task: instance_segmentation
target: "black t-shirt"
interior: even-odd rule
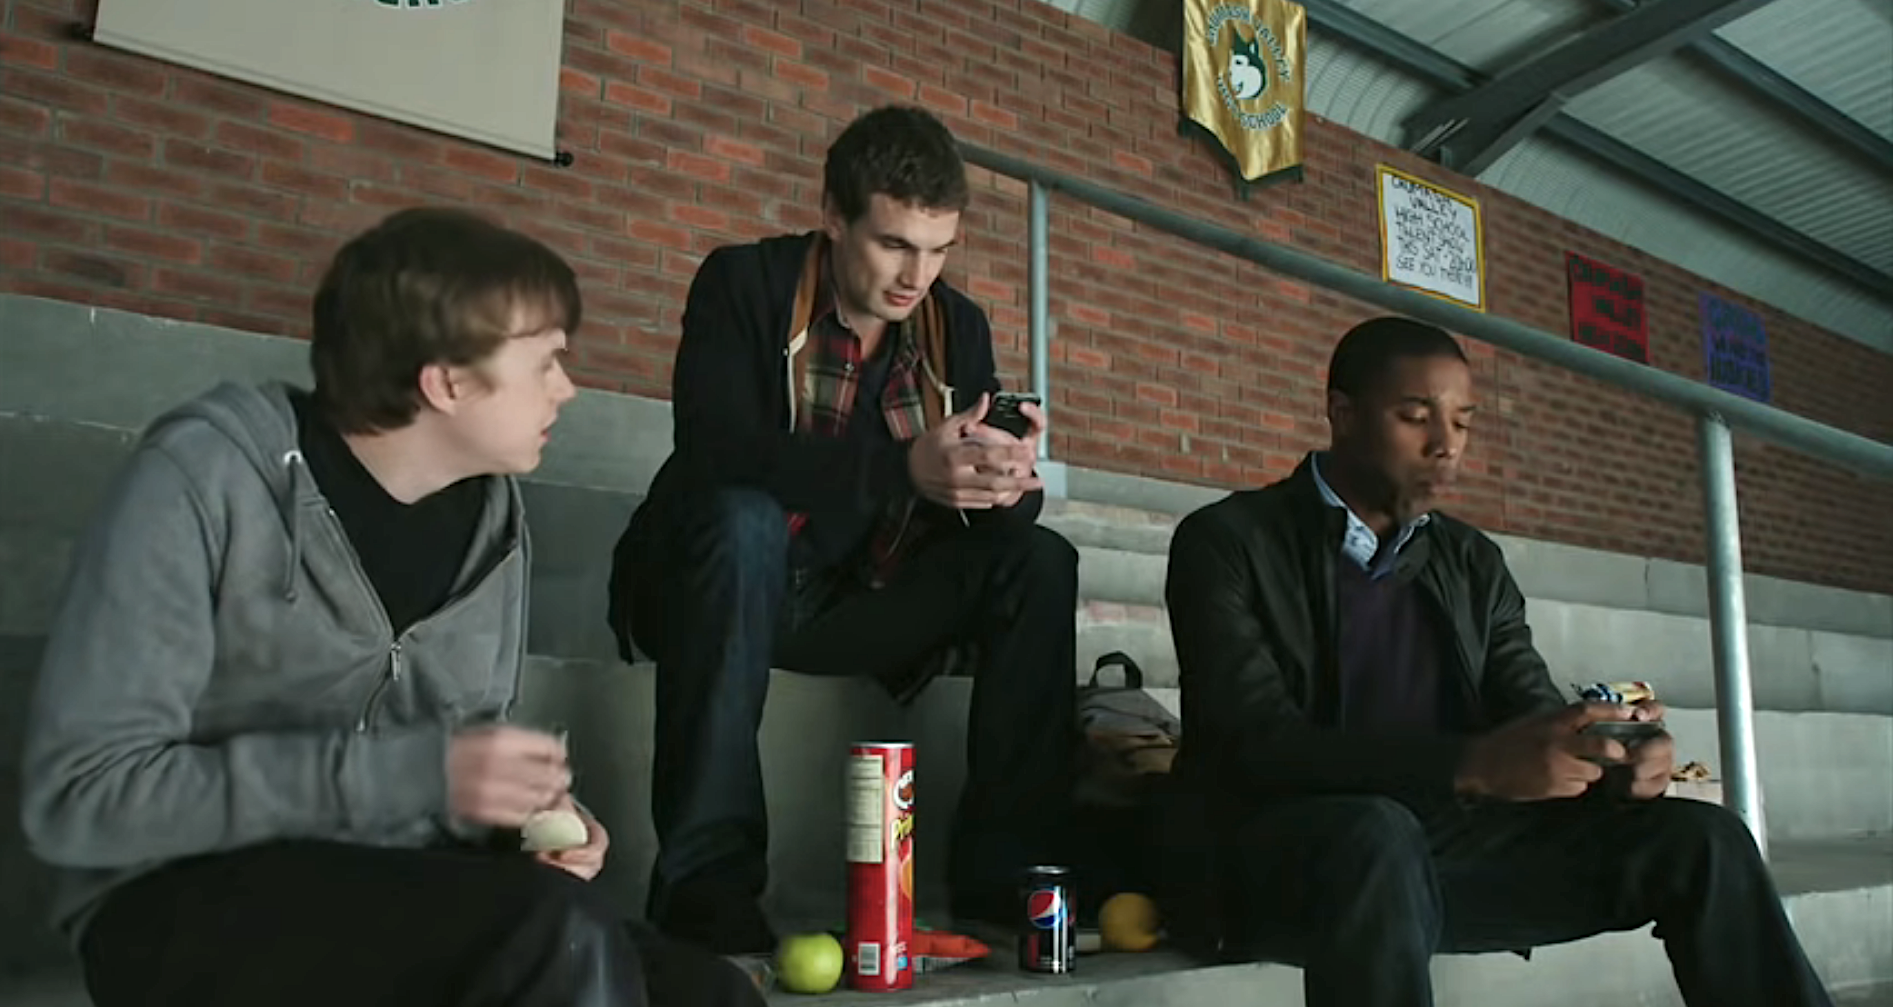
[[[340,523],[397,636],[447,602],[463,565],[485,503],[484,479],[466,478],[409,505],[391,497],[350,449],[338,430],[320,412],[307,394],[291,396],[299,427],[298,444],[317,484]]]

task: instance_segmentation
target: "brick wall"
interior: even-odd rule
[[[558,140],[577,160],[565,169],[72,40],[66,27],[91,13],[85,0],[0,0],[0,288],[275,333],[302,333],[309,287],[337,242],[394,207],[425,201],[472,203],[498,212],[567,253],[584,278],[589,320],[576,349],[581,379],[596,386],[664,396],[682,297],[697,261],[714,245],[816,224],[820,155],[841,122],[886,100],[915,100],[941,113],[962,136],[1371,272],[1379,268],[1372,167],[1383,160],[1483,199],[1491,312],[1564,333],[1566,248],[1644,275],[1654,364],[1699,380],[1703,370],[1695,310],[1702,279],[1325,121],[1309,120],[1306,181],[1234,200],[1223,169],[1201,142],[1177,137],[1174,58],[1030,0],[572,0],[568,25]],[[1320,373],[1333,339],[1369,308],[1068,203],[1053,212],[1056,456],[1078,464],[1228,486],[1273,480],[1322,437]],[[1692,425],[1686,416],[1475,343],[1475,366],[1488,402],[1455,510],[1495,530],[1647,555],[1700,561],[1702,522]],[[1753,569],[1807,581],[1893,591],[1893,489],[1738,437],[1746,555]],[[1739,297],[1764,315],[1779,406],[1883,440],[1893,440],[1893,359]],[[1025,375],[1024,197],[1020,184],[976,171],[976,200],[951,277],[990,308],[1011,384]]]

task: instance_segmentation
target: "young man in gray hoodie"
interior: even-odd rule
[[[55,922],[75,943],[96,1005],[510,1005],[532,1007],[640,1007],[645,1004],[760,1004],[747,978],[726,962],[626,926],[587,882],[603,866],[607,835],[573,798],[561,741],[508,723],[525,649],[529,549],[516,476],[534,470],[561,406],[575,394],[560,361],[581,309],[573,270],[545,245],[467,213],[423,208],[398,212],[339,251],[315,297],[311,353],[315,389],[222,385],[154,422],[113,486],[76,556],[28,719],[23,826],[35,853],[62,873]],[[538,810],[574,811],[589,830],[585,846],[559,854],[518,853],[518,829]]]

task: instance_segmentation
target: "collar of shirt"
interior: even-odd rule
[[[1386,551],[1378,564],[1373,561],[1380,552],[1380,540],[1367,524],[1348,506],[1323,477],[1320,464],[1325,452],[1316,452],[1311,459],[1310,467],[1318,492],[1329,506],[1343,511],[1346,516],[1346,528],[1340,547],[1341,554],[1376,579],[1390,572],[1399,553],[1406,546],[1418,529],[1430,521],[1430,513],[1419,515],[1400,529],[1392,548]]]

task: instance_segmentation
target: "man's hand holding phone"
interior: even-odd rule
[[[1028,419],[1029,441],[987,423],[994,397],[983,393],[972,407],[951,416],[913,442],[908,455],[909,473],[920,495],[941,505],[959,509],[988,509],[1015,505],[1025,494],[1041,488],[1042,482],[1032,473],[1038,433],[1042,428],[1042,418],[1035,403],[1020,406],[1020,414]]]

